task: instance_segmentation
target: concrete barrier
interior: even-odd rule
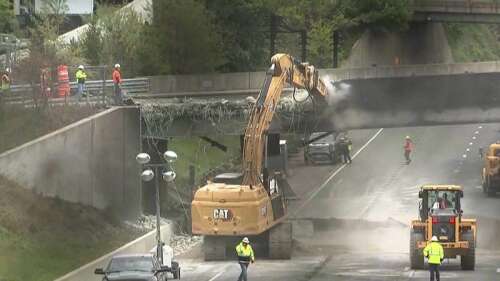
[[[156,76],[150,77],[151,81],[151,91],[153,95],[177,94],[181,93],[187,96],[194,93],[206,93],[212,95],[227,93],[240,93],[248,90],[252,92],[258,91],[262,86],[265,76],[265,72],[249,72],[217,74],[187,75],[176,75]],[[402,65],[398,66],[388,65],[383,65],[372,67],[346,68],[330,69],[319,69],[321,75],[335,81],[363,79],[384,78],[412,77],[425,76],[440,76],[470,73],[496,73],[500,72],[500,64],[496,61],[489,62],[446,64],[436,64]]]
[[[55,197],[68,201],[95,207],[101,209],[110,208],[123,218],[137,218],[141,213],[141,203],[140,180],[138,176],[140,167],[135,163],[135,157],[140,149],[140,112],[138,107],[116,107],[82,120],[8,151],[0,154],[0,174],[24,187],[44,196]]]
[[[124,254],[145,253],[149,253],[152,248],[156,245],[156,230],[153,230],[145,235],[125,245],[120,248],[97,259],[55,280],[56,281],[101,281],[103,276],[94,274],[94,270],[97,268],[105,268],[112,257],[116,255]],[[162,241],[170,241],[173,233],[173,229],[171,224],[161,226],[161,231]]]

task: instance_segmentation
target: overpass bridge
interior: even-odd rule
[[[293,92],[292,88],[285,89],[285,98],[278,113],[277,123],[285,131],[297,132],[365,128],[492,122],[500,122],[500,61],[475,63],[387,66],[346,69],[320,69],[323,78],[330,81],[332,94],[327,106],[319,109],[313,107],[309,99],[302,103],[295,103],[290,96]],[[151,135],[172,136],[225,134],[240,134],[245,125],[249,107],[245,97],[257,95],[264,80],[264,72],[246,72],[222,74],[165,76],[151,77],[152,94],[134,96],[135,100],[144,105],[143,115],[150,124],[154,124],[155,130]]]
[[[500,3],[495,0],[413,0],[411,6],[413,13],[413,20],[418,21],[451,22],[482,23],[500,23]]]

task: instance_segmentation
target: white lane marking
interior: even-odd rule
[[[218,273],[210,279],[207,281],[214,281],[215,280],[222,275],[224,271],[221,271]]]
[[[320,192],[324,189],[331,180],[347,166],[347,164],[344,164],[341,166],[330,175],[312,194],[310,194],[308,198],[297,208],[295,210],[290,216],[294,216],[305,206]],[[383,130],[383,128],[381,128],[352,156],[352,159],[355,159],[373,140],[380,135]]]

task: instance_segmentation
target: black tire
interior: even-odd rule
[[[204,257],[205,261],[210,261],[225,260],[226,258],[226,242],[224,238],[225,237],[211,236],[205,236],[204,239],[203,243]]]
[[[472,231],[469,231],[462,234],[462,240],[470,242],[469,243],[469,248],[466,254],[465,255],[461,255],[461,266],[462,270],[474,270],[475,268],[475,249],[476,245],[473,233]]]
[[[423,269],[424,267],[424,260],[423,251],[419,250],[417,246],[418,242],[423,241],[424,241],[424,236],[423,234],[419,232],[415,232],[415,230],[411,228],[410,237],[410,243],[409,247],[410,260],[411,268],[414,269]]]
[[[178,262],[174,261],[172,261],[171,266],[173,272],[172,272],[174,280],[175,279],[180,279],[180,268]]]

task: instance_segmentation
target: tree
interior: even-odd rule
[[[221,37],[213,22],[213,20],[201,2],[194,0],[156,0],[154,3],[154,19],[152,29],[149,33],[151,37],[146,40],[155,46],[156,63],[166,64],[158,66],[162,73],[169,73],[180,74],[212,72],[224,64],[223,55],[221,48]]]
[[[268,39],[269,15],[270,13],[266,6],[258,1],[238,0],[223,0],[215,1],[205,0],[205,5],[214,17],[221,39],[220,43],[224,57],[224,64],[217,69],[224,72],[250,71],[255,70],[263,66],[268,64],[269,53],[268,52],[269,47]]]
[[[10,7],[10,1],[8,0],[0,0],[0,33],[9,33],[13,31],[13,22],[15,18],[13,12],[13,11]]]
[[[342,9],[348,19],[349,18],[352,24],[357,25],[362,25],[386,31],[391,30],[403,30],[407,28],[412,15],[409,4],[409,0],[351,0],[342,2]]]

